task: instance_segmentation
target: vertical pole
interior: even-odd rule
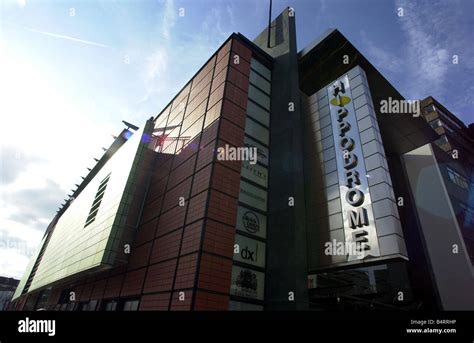
[[[272,0],[270,0],[269,12],[268,25],[268,34],[267,43],[267,47],[270,48],[270,41],[271,27],[271,23],[272,5]]]

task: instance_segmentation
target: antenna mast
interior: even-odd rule
[[[270,41],[271,27],[271,23],[272,5],[272,0],[270,0],[269,12],[268,25],[268,34],[267,43],[267,47],[270,48]]]

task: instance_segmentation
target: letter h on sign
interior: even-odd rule
[[[339,84],[334,86],[333,87],[333,96],[336,97],[340,94],[338,93],[345,93],[345,86],[343,82],[341,81],[339,81]]]

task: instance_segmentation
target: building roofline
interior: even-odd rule
[[[233,32],[214,52],[202,65],[197,72],[193,74],[185,84],[177,91],[175,95],[161,110],[159,114],[155,116],[153,120],[156,121],[163,113],[173,102],[180,94],[191,82],[203,69],[222,48],[232,39],[236,39],[241,41],[242,43],[250,45],[254,50],[264,58],[272,62],[273,58],[260,48],[242,34],[240,33]]]
[[[393,113],[389,115],[381,114],[379,110],[381,102],[389,97],[396,100],[406,100],[401,94],[339,30],[332,29],[326,31],[321,37],[299,53],[299,64],[300,88],[305,94],[310,95],[329,84],[336,77],[343,75],[355,67],[360,66],[366,74],[382,137],[388,137],[384,140],[385,148],[389,153],[402,154],[437,138],[437,136],[428,123],[421,117],[414,117],[408,113]],[[348,64],[342,62],[346,55],[348,59]]]
[[[212,59],[216,54],[217,56],[218,51],[222,48],[233,38],[238,37],[238,35],[234,32],[222,43],[202,65],[189,79],[176,93],[173,97],[161,110],[158,115],[155,116],[153,120],[156,122],[156,121],[163,113],[173,102],[180,94],[191,82],[203,69]]]
[[[110,146],[104,153],[94,166],[89,172],[76,189],[72,193],[70,198],[66,200],[66,202],[57,212],[55,218],[59,219],[69,206],[73,199],[77,198],[84,189],[112,156],[116,153],[119,149],[127,140],[125,133],[130,131],[126,129],[123,129],[119,136],[118,135]]]
[[[237,33],[238,38],[244,42],[242,43],[244,43],[250,46],[259,56],[260,57],[266,60],[270,63],[273,63],[273,57],[266,52],[252,41],[247,38],[247,37],[240,33]]]
[[[335,28],[329,28],[324,32],[319,36],[319,37],[315,39],[309,44],[298,52],[298,58],[302,58],[303,57],[324,40],[328,37],[334,33],[339,31]]]
[[[454,121],[462,127],[464,128],[462,129],[467,129],[467,128],[470,123],[467,124],[465,123],[448,109],[434,97],[430,95],[420,101],[423,103],[427,102],[428,103],[433,103],[437,106]]]

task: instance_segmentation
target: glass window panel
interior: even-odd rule
[[[91,300],[89,303],[88,307],[88,311],[95,311],[97,304],[98,300]]]
[[[187,104],[183,103],[180,107],[175,110],[171,112],[169,122],[168,120],[167,127],[169,127],[179,125],[182,123],[186,106],[185,105]]]
[[[113,301],[107,301],[105,307],[105,311],[115,311],[117,306],[117,301],[111,300]]]
[[[268,166],[268,161],[269,151],[267,147],[265,147],[261,144],[246,136],[244,139],[244,145],[247,147],[253,147],[257,148],[257,158],[258,162]]]
[[[249,88],[249,98],[253,100],[258,104],[260,105],[265,109],[269,110],[270,108],[270,97],[252,85],[250,83]]]
[[[444,135],[442,136],[438,139],[435,142],[436,145],[442,145],[448,143],[447,137]]]
[[[433,106],[435,105],[430,105],[424,108],[426,112],[427,113],[431,113],[436,111],[435,107]]]
[[[124,311],[136,311],[138,308],[138,300],[128,300],[130,301],[125,301],[123,308]]]
[[[155,129],[158,128],[164,128],[164,127],[166,124],[168,117],[170,109],[170,107],[167,108],[161,112],[161,114],[156,118],[155,123]]]
[[[191,83],[188,83],[187,85],[173,101],[171,110],[173,112],[184,105],[184,107],[187,101],[187,98],[189,94]]]
[[[455,182],[455,177],[452,171],[448,168],[448,173],[449,177],[452,182]]]
[[[431,127],[434,129],[436,129],[443,126],[440,120],[438,119],[435,120],[431,122],[430,123]]]
[[[448,174],[451,181],[452,182],[458,186],[464,189],[468,189],[469,188],[469,184],[466,178],[458,173],[452,169],[451,168],[447,168]]]
[[[239,201],[244,204],[258,209],[262,211],[267,211],[267,191],[259,187],[254,186],[254,185],[244,181],[245,180],[241,180],[240,186]]]
[[[175,151],[176,142],[178,138],[180,127],[177,127],[174,129],[162,139],[162,146],[163,146],[162,150],[164,153],[173,154]]]
[[[271,80],[271,71],[261,63],[255,59],[252,58],[251,61],[251,68],[253,69],[262,75],[269,80]]]
[[[203,114],[191,127],[181,134],[179,141],[178,150],[186,146],[191,142],[195,140],[195,139],[202,131],[202,127],[204,119],[204,115]]]
[[[205,111],[195,111],[193,112],[183,120],[182,129],[181,131],[184,132],[190,128],[195,122],[203,116]]]
[[[270,87],[271,89],[270,82],[269,82],[264,78],[258,74],[252,71],[251,70],[250,77],[250,82],[265,92],[265,93],[270,94]]]
[[[458,129],[462,129],[462,127],[456,122],[452,119],[451,120],[450,116],[438,108],[436,108],[436,112],[440,113],[443,120],[444,121],[448,123],[452,126]]]
[[[261,123],[267,126],[269,126],[269,116],[270,118],[269,112],[257,105],[252,101],[248,99],[247,108],[247,114]]]
[[[246,122],[245,129],[245,133],[249,135],[253,138],[267,145],[269,144],[269,133],[268,129],[263,126],[259,124],[255,121],[247,117]]]

